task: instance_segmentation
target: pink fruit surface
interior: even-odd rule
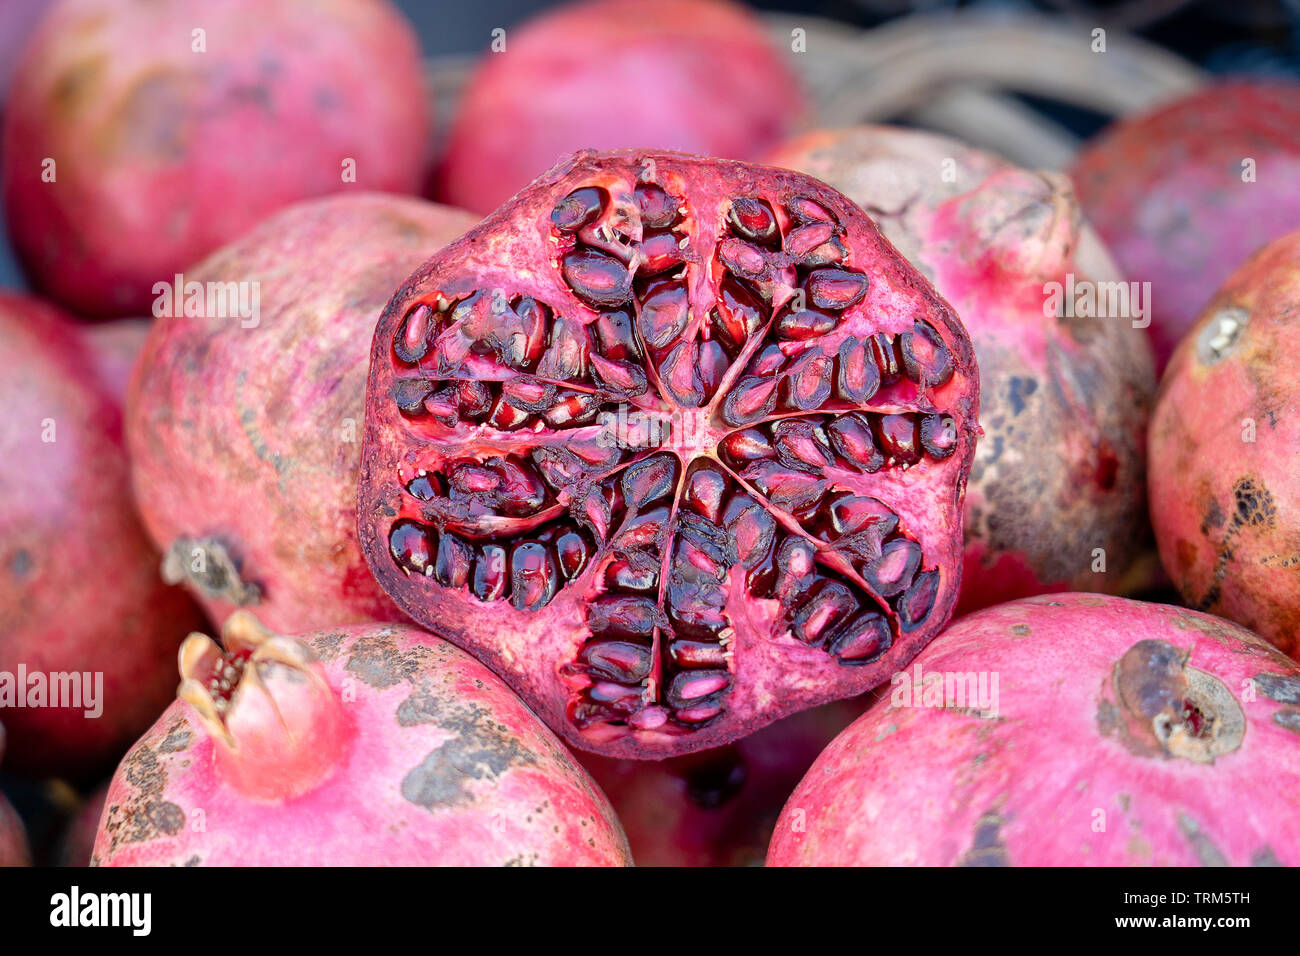
[[[977,448],[965,504],[966,547],[959,614],[1010,599],[1065,589],[1118,593],[1149,583],[1155,564],[1146,509],[1146,428],[1156,382],[1146,335],[1128,316],[1081,316],[1078,299],[1065,308],[1066,289],[1091,290],[1120,278],[1095,234],[1084,223],[1067,179],[1059,175],[1022,170],[995,156],[946,137],[900,128],[866,126],[809,133],[777,149],[767,161],[815,175],[862,206],[891,240],[954,307],[971,336],[980,372],[980,423],[984,432]],[[1050,296],[1059,285],[1060,308]]]
[[[101,382],[118,403],[124,405],[132,372],[148,337],[151,326],[150,319],[120,319],[89,324],[82,327],[82,333]]]
[[[579,149],[656,148],[745,160],[755,159],[793,130],[804,110],[797,80],[785,58],[771,43],[756,15],[731,0],[587,0],[560,6],[504,34],[505,50],[487,53],[466,90],[434,188],[438,199],[485,215],[564,156]]]
[[[366,193],[307,201],[283,211],[192,269],[185,278],[199,283],[239,283],[257,294],[257,314],[251,319],[222,314],[169,317],[154,322],[129,398],[127,429],[136,491],[148,529],[167,557],[164,573],[187,584],[217,621],[239,606],[253,606],[268,626],[287,631],[401,617],[370,576],[356,541],[355,499],[369,344],[376,320],[388,298],[413,268],[475,222],[469,214],[414,199]]]
[[[1065,593],[1003,604],[960,619],[925,650],[874,707],[834,741],[818,759],[783,809],[769,852],[768,865],[961,865],[965,866],[1152,865],[1296,865],[1300,858],[1300,668],[1277,650],[1235,624],[1190,610],[1099,595]]]
[[[913,656],[948,619],[959,588],[962,496],[974,446],[978,382],[968,337],[948,306],[850,201],[811,178],[783,170],[667,152],[577,153],[426,263],[398,290],[375,328],[357,513],[362,546],[374,576],[406,613],[487,661],[567,742],[608,756],[656,759],[722,745],[797,710],[866,691]]]
[[[1143,114],[1123,119],[1086,144],[1070,169],[1086,214],[1108,244],[1128,280],[1151,282],[1152,322],[1149,330],[1160,370],[1217,287],[1256,249],[1300,225],[1300,82],[1277,80],[1223,80]]]
[[[627,836],[637,866],[755,866],[763,863],[776,819],[787,798],[826,745],[864,711],[867,701],[864,697],[830,703],[794,714],[726,746],[661,761],[618,760],[581,752],[576,756],[610,800]]]
[[[1227,617],[1259,633],[1293,656],[1300,654],[1300,385],[1292,358],[1300,347],[1300,231],[1272,242],[1241,266],[1210,300],[1201,317],[1175,351],[1162,382],[1152,421],[1150,499],[1156,535],[1165,569],[1189,606]]]
[[[5,117],[3,189],[9,225],[16,250],[35,285],[76,312],[94,316],[148,313],[155,296],[153,289],[281,207],[301,199],[352,189],[415,192],[420,184],[430,126],[416,40],[407,24],[387,0],[262,1],[258,0],[63,0],[43,19],[16,72]]]
[[[30,864],[30,856],[25,829],[17,813],[2,793],[0,793],[0,867],[8,867],[25,866]],[[5,730],[0,724],[0,764],[3,760],[5,745]]]
[[[97,360],[88,350],[80,328],[55,308],[33,298],[0,293],[0,672],[12,675],[12,682],[0,686],[0,715],[9,729],[9,768],[26,772],[80,775],[114,759],[164,708],[174,689],[172,662],[182,636],[201,622],[199,613],[182,590],[165,586],[159,575],[159,558],[140,525],[131,496],[127,459],[122,443],[120,404],[97,377]],[[71,693],[82,690],[81,706],[51,706],[54,681]],[[65,683],[55,675],[82,675]],[[18,687],[21,673],[27,673],[27,685]]]
[[[409,626],[375,624],[322,630],[296,637],[272,635],[246,610],[227,620],[220,647],[203,635],[192,635],[182,648],[180,697],[128,753],[110,784],[91,865],[122,866],[189,865],[621,865],[630,862],[625,838],[605,798],[554,736],[490,671],[451,645]]]

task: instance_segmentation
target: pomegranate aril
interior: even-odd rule
[[[486,415],[491,410],[494,398],[491,391],[485,383],[474,380],[462,380],[456,384],[457,403],[461,417],[472,419],[478,419]]]
[[[880,373],[880,385],[887,386],[896,383],[901,377],[901,362],[896,344],[892,338],[884,333],[877,333],[870,339],[870,346],[872,357]]]
[[[761,328],[767,321],[767,308],[740,281],[730,276],[723,279],[719,286],[719,303],[714,324],[733,348],[738,349],[744,345],[749,336]]]
[[[891,597],[905,591],[911,584],[920,563],[921,553],[919,546],[909,539],[899,537],[889,540],[883,545],[881,556],[865,565],[861,571],[861,575],[875,593],[883,597]]]
[[[547,498],[546,488],[539,476],[521,462],[507,458],[500,461],[497,467],[503,477],[503,483],[496,495],[501,509],[505,514],[514,517],[524,517],[534,515],[545,505]]]
[[[637,272],[641,275],[657,275],[684,263],[685,254],[679,243],[678,237],[671,233],[660,233],[648,237],[641,242],[638,248],[640,258]]]
[[[745,377],[735,384],[727,396],[723,409],[723,417],[730,425],[739,426],[749,424],[767,416],[775,406],[777,395],[777,380],[769,378]]]
[[[899,338],[899,351],[903,366],[910,379],[925,387],[940,385],[951,379],[953,372],[951,354],[936,331],[926,323],[916,321],[912,332],[902,334]]]
[[[590,557],[590,547],[586,539],[576,531],[569,530],[560,534],[557,538],[554,546],[560,570],[566,582],[574,580],[583,572]]]
[[[824,431],[818,423],[804,419],[786,419],[772,425],[773,440],[778,460],[788,467],[819,473],[827,467],[834,464],[834,457]]]
[[[427,397],[423,403],[425,412],[447,424],[454,425],[457,415],[459,404],[458,391],[454,388],[444,388]]]
[[[892,533],[898,525],[898,515],[891,509],[876,498],[855,495],[851,492],[843,492],[830,499],[827,508],[830,519],[831,530],[838,535],[852,535],[868,531],[882,539]]]
[[[507,550],[502,546],[493,542],[481,545],[474,561],[471,589],[475,597],[483,601],[497,600],[502,597],[509,581],[508,560]]]
[[[780,247],[780,234],[775,216],[771,207],[766,201],[751,197],[739,197],[733,200],[726,218],[727,223],[736,235],[755,243],[772,248]]]
[[[428,575],[432,560],[432,546],[428,529],[411,520],[404,519],[395,523],[391,530],[389,538],[389,546],[394,562],[407,574]]]
[[[520,322],[521,331],[514,334],[521,339],[517,349],[521,354],[523,368],[532,367],[540,358],[545,348],[548,325],[551,319],[550,310],[533,299],[527,296],[518,298],[512,302],[512,307]]]
[[[725,498],[730,484],[728,477],[714,466],[702,464],[693,468],[688,479],[683,500],[686,506],[715,524],[722,519]]]
[[[728,688],[731,682],[731,675],[725,670],[684,670],[675,675],[668,687],[666,698],[669,705],[675,708],[683,708],[702,705],[706,699]]]
[[[657,592],[659,582],[660,562],[659,557],[644,552],[632,551],[610,561],[605,570],[604,582],[608,589],[619,591]]]
[[[588,186],[574,190],[557,203],[551,215],[551,222],[559,231],[574,232],[598,218],[604,209],[609,197],[605,189],[595,186]]]
[[[642,353],[634,331],[632,314],[627,308],[613,311],[601,313],[593,325],[597,346],[604,357],[617,360],[641,360]]]
[[[815,584],[806,599],[800,604],[791,621],[791,630],[794,637],[801,642],[810,646],[819,646],[851,616],[859,610],[859,602],[846,585],[836,581],[824,579]]]
[[[467,585],[474,558],[473,550],[467,542],[455,535],[443,532],[439,541],[433,575],[434,579],[444,587],[461,588]]]
[[[718,247],[718,257],[723,266],[734,275],[746,278],[756,278],[762,276],[768,267],[767,257],[760,248],[738,239],[730,238],[723,240]]]
[[[598,380],[613,397],[629,398],[644,394],[648,386],[646,374],[640,366],[631,361],[607,359],[598,355],[591,355],[590,359],[593,372]]]
[[[759,462],[749,465],[740,476],[750,483],[771,502],[774,507],[789,512],[801,512],[819,502],[827,486],[825,479],[802,470],[791,469],[776,462]]]
[[[593,634],[649,638],[656,628],[666,627],[667,621],[654,598],[625,595],[604,595],[592,601],[589,606],[587,624]]]
[[[802,257],[800,265],[807,267],[835,266],[843,263],[847,257],[847,249],[840,235],[835,233],[829,240]]]
[[[833,385],[833,362],[831,357],[810,350],[799,357],[789,368],[783,380],[782,387],[784,400],[787,407],[803,411],[810,411],[820,408],[830,397]]]
[[[805,289],[814,306],[835,311],[843,311],[861,302],[868,290],[869,281],[866,275],[835,268],[821,268],[810,272],[805,283]]]
[[[581,650],[579,658],[593,673],[624,684],[639,683],[649,675],[653,662],[651,646],[638,641],[609,640],[588,642]]]
[[[922,457],[916,420],[914,416],[907,414],[890,414],[878,416],[875,420],[875,433],[878,446],[886,458],[903,465],[916,464]]]
[[[660,382],[666,398],[681,407],[696,408],[702,405],[705,399],[705,389],[697,368],[698,358],[698,347],[695,342],[685,341],[675,346],[664,359],[659,367]]]
[[[696,371],[703,390],[705,400],[711,399],[716,393],[730,366],[730,360],[724,349],[716,341],[708,340],[700,343],[698,357],[696,363]]]
[[[616,712],[629,713],[634,709],[636,700],[641,696],[641,689],[636,686],[631,686],[615,681],[600,681],[591,685],[586,692],[593,701],[609,704]]]
[[[540,542],[528,541],[516,545],[511,555],[511,603],[518,610],[536,610],[546,605],[555,595],[558,585],[557,562],[548,548]]]
[[[503,478],[494,468],[471,463],[463,463],[452,467],[448,479],[452,498],[460,499],[494,493],[499,489],[503,482]]]
[[[892,645],[892,633],[887,619],[879,611],[865,611],[840,630],[830,642],[828,650],[837,663],[844,665],[864,665],[879,659]]]
[[[769,459],[776,457],[776,452],[767,436],[759,428],[749,428],[741,431],[734,432],[727,436],[720,442],[719,447],[726,459],[733,464],[751,461]]]
[[[587,330],[578,322],[560,319],[553,324],[550,344],[542,356],[537,367],[537,376],[551,380],[576,381],[585,378],[587,357],[590,347]]]
[[[427,353],[429,345],[429,338],[433,325],[433,310],[428,304],[419,304],[408,313],[401,325],[393,343],[394,353],[402,362],[413,365],[419,362]]]
[[[747,494],[735,495],[724,514],[724,521],[736,559],[747,569],[753,568],[770,554],[777,527],[775,519],[761,504]]]
[[[783,541],[777,549],[775,564],[776,571],[775,596],[786,608],[792,607],[816,580],[814,546],[804,539],[792,536]]]
[[[724,668],[727,664],[727,647],[719,642],[679,639],[668,643],[668,659],[676,666],[683,669],[714,668]]]
[[[565,255],[562,261],[562,274],[567,285],[580,299],[597,309],[610,309],[626,303],[630,299],[632,285],[630,273],[624,263],[609,255],[586,249],[578,249]]]
[[[835,219],[829,211],[819,203],[806,197],[795,197],[788,202],[786,207],[792,219],[803,222],[827,222],[834,223]]]
[[[720,587],[707,585],[702,587],[687,587],[669,588],[669,616],[676,633],[685,637],[711,639],[716,637],[727,624],[721,607],[725,600],[725,594]]]
[[[855,338],[848,338],[841,344],[837,354],[836,393],[839,398],[854,404],[864,404],[874,396],[881,384],[880,370],[866,342]]]
[[[415,476],[406,486],[407,492],[420,501],[429,501],[441,494],[440,483],[436,476],[425,473]]]
[[[568,391],[560,391],[556,396],[551,406],[543,411],[543,418],[548,424],[557,427],[586,424],[595,420],[600,407],[600,400],[592,394]]]
[[[647,503],[669,496],[675,487],[678,473],[678,458],[673,454],[659,454],[632,465],[623,473],[622,480],[623,495],[628,507],[634,510],[638,510]]]
[[[514,406],[502,398],[498,399],[488,418],[488,424],[499,430],[506,431],[517,429],[530,420],[530,413]]]
[[[637,325],[644,342],[654,349],[663,349],[677,339],[685,328],[689,318],[689,301],[685,281],[676,279],[663,279],[649,284],[642,295]]]
[[[669,228],[676,223],[679,217],[679,201],[659,185],[651,183],[641,183],[636,186],[634,196],[641,218],[643,228],[648,230]]]
[[[864,415],[857,413],[852,413],[836,417],[828,427],[828,435],[831,445],[843,463],[851,467],[871,473],[878,471],[884,464],[884,457],[875,445],[870,424]]]
[[[896,603],[901,629],[906,632],[914,630],[924,622],[933,609],[938,590],[939,574],[937,570],[929,570],[916,575],[911,585]]]
[[[751,362],[749,371],[754,375],[761,377],[767,377],[773,375],[786,365],[787,359],[785,351],[778,344],[770,344],[760,350]]]
[[[424,401],[435,391],[436,383],[427,380],[405,378],[396,380],[393,385],[391,391],[394,402],[403,414],[409,416],[414,416],[424,413]]]
[[[707,701],[698,703],[690,707],[683,708],[676,711],[673,716],[676,722],[698,727],[718,717],[723,711],[722,703],[711,698]]]
[[[546,410],[554,400],[556,389],[553,384],[523,377],[518,377],[504,383],[502,387],[502,398],[510,404],[529,412],[538,412]]]
[[[808,306],[797,310],[791,302],[778,314],[775,324],[775,332],[779,338],[790,341],[802,341],[823,335],[835,329],[841,320],[839,315]]]
[[[955,424],[951,418],[937,414],[923,416],[920,423],[920,439],[922,447],[927,454],[936,459],[945,459],[956,450],[957,436]]]

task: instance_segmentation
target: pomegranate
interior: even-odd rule
[[[1189,606],[1227,617],[1259,633],[1294,657],[1300,654],[1300,386],[1290,357],[1300,344],[1300,231],[1272,242],[1239,268],[1209,302],[1202,316],[1175,351],[1162,382],[1152,421],[1150,500],[1160,554],[1169,575]]]
[[[558,741],[514,695],[481,664],[449,644],[407,625],[367,624],[288,637],[270,633],[246,610],[230,617],[221,634],[224,650],[204,635],[192,634],[181,649],[179,698],[125,757],[110,785],[91,865],[131,866],[152,865],[616,865],[629,863],[626,840],[605,798]]]
[[[569,158],[425,264],[399,289],[378,323],[372,352],[358,509],[362,547],[377,580],[405,612],[482,657],[569,743],[612,757],[661,758],[721,745],[800,709],[863,692],[909,660],[947,621],[959,589],[962,497],[975,441],[978,385],[969,339],[949,307],[850,201],[809,177],[783,170],[669,153],[587,151]]]
[[[768,161],[819,177],[864,207],[886,235],[955,307],[972,338],[980,371],[981,439],[965,504],[966,550],[959,614],[1009,599],[1060,590],[1122,592],[1149,584],[1156,562],[1145,509],[1146,427],[1155,386],[1150,347],[1130,316],[1080,317],[1072,299],[1046,318],[1051,288],[1089,290],[1120,279],[1098,239],[1084,224],[1066,177],[1020,169],[993,155],[932,133],[887,127],[860,127],[813,132],[780,147]]]
[[[634,860],[640,866],[761,866],[778,814],[791,792],[826,745],[864,711],[865,697],[833,702],[789,716],[732,744],[662,761],[618,760],[580,752],[578,758],[610,800],[628,836]]]
[[[768,865],[1294,865],[1300,861],[1300,668],[1248,630],[1191,610],[1098,595],[1072,593],[1029,598],[987,609],[959,620],[895,679],[891,692],[829,745],[782,810],[768,857]]]
[[[289,0],[270,4],[257,0],[61,0],[43,20],[17,68],[4,123],[4,202],[16,251],[36,286],[82,315],[124,315],[147,312],[161,283],[288,203],[349,188],[410,192],[419,189],[430,127],[416,40],[404,19],[387,0]]]
[[[0,793],[0,867],[30,866],[30,855],[24,826],[17,813],[2,793]],[[0,724],[0,758],[3,757],[5,742],[4,727]]]
[[[120,404],[97,379],[96,364],[76,326],[54,307],[32,298],[0,293],[0,675],[0,714],[10,733],[10,767],[31,773],[81,775],[113,760],[159,714],[175,688],[170,665],[183,635],[202,621],[183,590],[166,587],[157,574],[159,559],[141,528],[131,500],[127,459],[122,445]]]
[[[127,427],[136,491],[148,529],[166,554],[164,573],[192,589],[216,621],[240,606],[255,606],[266,625],[285,631],[402,617],[374,582],[356,542],[355,500],[369,339],[383,305],[410,269],[475,222],[468,214],[412,199],[365,193],[308,201],[283,211],[195,267],[185,278],[201,284],[234,284],[257,293],[257,316],[247,320],[214,312],[155,321],[130,396]]]
[[[486,55],[468,85],[434,185],[435,198],[485,215],[564,155],[583,148],[655,147],[746,160],[755,159],[791,132],[804,110],[798,83],[784,55],[770,44],[761,21],[748,9],[729,0],[586,0],[562,5],[501,36],[502,48]]]
[[[1152,323],[1149,330],[1161,370],[1181,337],[1194,322],[1204,304],[1235,267],[1259,247],[1295,228],[1300,219],[1300,84],[1284,80],[1235,80],[1222,80],[1147,113],[1124,119],[1106,130],[1080,152],[1070,170],[1085,210],[1129,278],[1151,283]]]
[[[137,360],[144,348],[152,323],[145,319],[121,319],[84,325],[82,329],[93,362],[99,375],[100,381],[119,404],[124,404],[132,371]]]

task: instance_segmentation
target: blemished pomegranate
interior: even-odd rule
[[[199,613],[182,589],[167,587],[159,576],[159,558],[140,524],[132,501],[127,459],[122,442],[120,401],[99,378],[100,363],[90,351],[78,325],[54,307],[33,298],[0,292],[0,671],[13,676],[0,687],[0,716],[9,731],[8,769],[31,773],[79,776],[111,764],[165,707],[174,689],[172,662],[183,635],[202,624]]]
[[[627,836],[637,866],[757,866],[763,863],[777,817],[790,794],[824,747],[864,711],[867,695],[829,703],[787,717],[729,745],[660,761],[617,760],[579,751],[577,757],[610,800]]]
[[[798,80],[785,56],[771,44],[761,21],[744,6],[725,0],[589,0],[567,3],[503,34],[470,79],[434,185],[435,198],[485,215],[565,155],[580,149],[657,148],[752,161],[793,131],[804,110]]]
[[[1070,170],[1084,208],[1129,279],[1151,283],[1152,323],[1149,330],[1160,370],[1215,290],[1252,252],[1300,225],[1300,83],[1282,79],[1218,80],[1191,94],[1114,124],[1082,148]]]
[[[387,0],[264,1],[260,0],[61,0],[45,17],[16,70],[5,117],[3,189],[10,235],[32,282],[46,294],[83,315],[148,314],[156,287],[282,207],[298,200],[353,189],[415,193],[420,186],[431,126],[416,40],[407,23]]]
[[[31,859],[25,828],[15,809],[0,792],[0,867],[13,867],[30,865]],[[0,725],[0,762],[3,761],[5,746],[5,733],[3,725]]]
[[[1232,619],[1260,634],[1294,657],[1300,654],[1300,385],[1289,357],[1300,343],[1300,231],[1272,242],[1241,266],[1209,301],[1201,317],[1175,351],[1163,379],[1152,421],[1150,499],[1155,531],[1165,569],[1189,606]]]
[[[1295,865],[1300,859],[1300,668],[1261,638],[1227,621],[1186,609],[1089,594],[1067,593],[1006,603],[960,619],[926,649],[872,709],[836,739],[818,759],[781,812],[768,857],[768,865],[1144,866]]]
[[[1063,589],[1121,593],[1148,585],[1158,570],[1146,509],[1146,429],[1156,383],[1146,334],[1128,314],[1100,317],[1066,296],[1065,289],[1104,289],[1121,279],[1096,235],[1084,223],[1066,177],[1020,169],[996,156],[937,134],[899,128],[866,126],[809,133],[778,148],[767,161],[816,176],[857,202],[954,307],[972,338],[980,373],[980,423],[983,428],[965,503],[965,565],[958,614],[1011,599]]]
[[[850,201],[809,177],[788,171],[670,152],[577,153],[422,266],[395,294],[378,323],[372,352],[358,508],[361,545],[378,581],[406,613],[484,659],[569,743],[613,757],[660,758],[721,745],[793,712],[865,691],[908,661],[948,619],[959,589],[962,498],[976,435],[978,384],[969,339],[949,307]]]
[[[487,669],[459,649],[411,626],[376,624],[326,629],[294,637],[271,634],[246,610],[226,621],[220,646],[199,633],[181,647],[179,698],[128,753],[111,782],[91,862],[103,866],[186,865],[621,865],[630,862],[626,840],[605,798],[551,732]]]
[[[171,580],[184,581],[217,621],[241,606],[254,607],[267,626],[286,631],[403,617],[375,584],[357,545],[355,508],[369,343],[376,319],[393,291],[413,268],[476,221],[469,214],[410,198],[366,193],[307,201],[282,211],[189,271],[187,281],[236,285],[257,293],[256,315],[248,319],[216,310],[155,321],[130,395],[127,429],[136,491],[146,525],[166,557],[164,571]]]

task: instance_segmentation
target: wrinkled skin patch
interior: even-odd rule
[[[130,751],[124,759],[121,771],[132,788],[131,796],[123,803],[109,805],[102,829],[112,836],[108,856],[114,855],[120,845],[142,843],[155,839],[175,836],[185,825],[185,814],[181,807],[162,798],[167,786],[167,772],[159,761],[158,754],[182,753],[188,749],[192,741],[192,734],[185,720],[179,717],[162,735],[162,739],[152,747],[147,738]]]

